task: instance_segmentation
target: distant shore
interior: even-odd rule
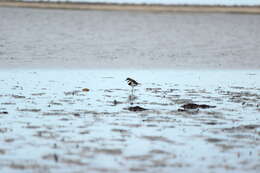
[[[37,8],[60,9],[88,10],[107,10],[112,11],[110,10],[125,11],[138,11],[161,12],[207,12],[230,13],[243,13],[256,14],[260,14],[260,6],[206,6],[192,5],[194,6],[188,5],[147,5],[121,4],[117,4],[95,3],[84,3],[62,2],[28,2],[6,1],[2,1],[4,0],[0,1],[0,7],[14,7]]]

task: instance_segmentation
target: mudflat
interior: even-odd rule
[[[40,9],[22,8],[16,8],[0,7],[0,68],[53,68],[135,68],[140,69],[147,68],[190,69],[260,69],[260,35],[259,31],[260,25],[260,15],[255,14],[207,13],[185,13],[130,11],[105,11],[83,10]]]
[[[258,173],[260,169],[260,122],[259,118],[260,104],[259,56],[260,39],[259,35],[260,16],[253,14],[203,13],[192,13],[112,11],[12,8],[0,7],[0,165],[0,173],[21,172],[93,172],[97,173],[140,172],[189,172]],[[125,80],[128,76],[142,84],[135,87],[132,92]]]
[[[260,169],[260,122],[259,118],[260,106],[260,91],[259,70],[215,70],[196,70],[192,71],[182,70],[173,71],[155,70],[89,70],[25,69],[0,70],[1,87],[0,113],[0,173],[21,172],[68,172],[79,173],[92,172],[96,173],[141,172],[161,172],[165,173],[178,172],[221,172],[258,173]],[[124,81],[126,77],[132,77],[142,84],[131,94],[131,87]],[[210,105],[199,108],[187,108],[191,103],[201,105]]]

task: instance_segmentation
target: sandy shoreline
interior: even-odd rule
[[[61,9],[87,10],[107,10],[112,11],[116,10],[117,11],[138,11],[161,12],[204,12],[209,13],[207,12],[229,13],[240,13],[259,14],[260,12],[260,7],[258,6],[232,6],[234,7],[226,6],[209,6],[193,5],[195,6],[187,5],[188,6],[182,5],[143,5],[123,4],[125,5],[120,4],[92,3],[70,3],[62,2],[58,3],[52,2],[20,2],[0,1],[0,6],[5,7],[19,7],[38,8]]]

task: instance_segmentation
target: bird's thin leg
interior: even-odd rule
[[[130,98],[130,104],[133,105],[133,98],[134,100],[133,92],[133,88],[135,87],[132,87]]]

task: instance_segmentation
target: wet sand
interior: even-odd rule
[[[102,172],[116,173],[121,172],[188,172],[257,173],[260,169],[260,121],[259,117],[260,107],[260,90],[259,71],[204,71],[131,70],[39,70],[0,70],[1,83],[0,122],[0,169],[1,173],[20,172]],[[134,90],[135,99],[129,100],[131,92],[129,87],[124,80],[126,76],[134,78],[143,84]],[[206,109],[180,110],[181,106],[188,103],[207,104],[213,107]],[[136,111],[128,108],[137,106],[147,109],[142,111]]]
[[[1,7],[0,10],[0,68],[7,68],[107,68],[141,68],[195,69],[260,69],[260,35],[259,31],[260,25],[260,15],[255,15],[216,13],[163,13],[141,12],[119,11],[88,11],[18,8],[7,8]]]
[[[260,169],[260,121],[259,117],[260,105],[259,55],[260,39],[259,35],[260,15],[252,15],[208,13],[163,13],[116,11],[89,11],[17,8],[0,7],[0,14],[0,101],[0,173],[21,172],[73,172],[81,173],[88,172],[107,173],[158,172],[169,173],[174,172],[231,173],[258,173]],[[124,80],[128,77],[132,77],[142,84],[134,89],[134,96],[131,96],[131,89]],[[186,104],[210,105],[209,109],[184,109]]]

